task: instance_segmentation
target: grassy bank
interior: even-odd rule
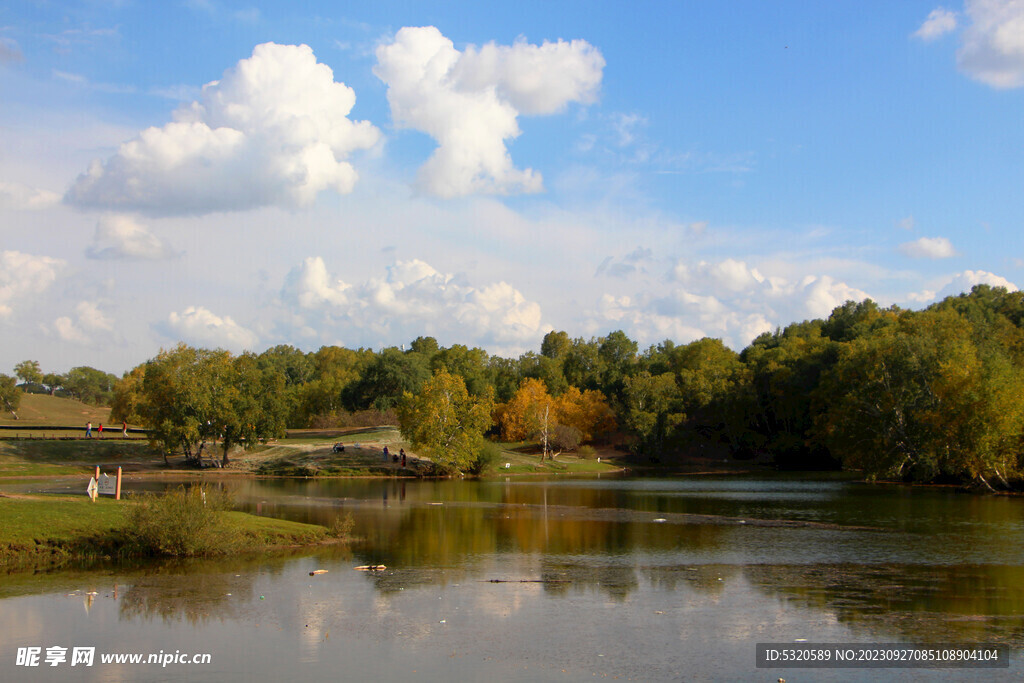
[[[307,545],[327,540],[330,532],[324,527],[250,515],[245,513],[216,509],[209,511],[209,523],[202,521],[198,527],[196,517],[187,512],[172,519],[160,518],[162,537],[155,540],[145,538],[148,530],[133,518],[144,503],[140,500],[118,501],[102,497],[94,503],[85,496],[0,496],[0,568],[15,569],[30,566],[58,565],[73,561],[97,560],[112,557],[127,558],[161,554],[210,556],[286,546]],[[161,549],[161,542],[171,549],[174,538],[183,533],[196,538],[203,544],[176,553]],[[162,512],[158,506],[151,510],[156,516]],[[153,497],[148,503],[158,502],[158,497]]]
[[[71,441],[46,440],[0,441],[0,477],[25,476],[53,476],[69,474],[86,474],[100,464],[106,472],[120,466],[126,471],[149,468],[162,461],[161,456],[150,450],[145,442],[114,439]]]

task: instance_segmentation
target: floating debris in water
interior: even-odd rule
[[[384,565],[364,565],[360,566],[354,567],[355,570],[364,571],[380,571],[388,568]]]
[[[317,575],[324,574],[328,573],[329,570],[323,569],[318,569],[316,570],[310,571],[309,574],[311,576]]]
[[[663,523],[667,521],[665,518],[657,518],[652,521],[658,523]]]

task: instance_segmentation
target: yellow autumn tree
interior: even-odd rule
[[[520,385],[518,390],[499,412],[502,438],[507,441],[520,441],[540,437],[542,444],[542,460],[548,456],[548,437],[556,422],[556,400],[549,394],[544,381],[533,378],[526,378]]]
[[[559,424],[575,428],[580,432],[581,441],[590,441],[597,435],[614,431],[616,424],[614,413],[602,392],[594,390],[580,391],[576,386],[572,386],[556,399],[556,417]]]
[[[495,413],[495,420],[501,427],[502,438],[508,441],[519,441],[536,438],[542,442],[542,459],[547,457],[550,450],[550,440],[558,427],[567,427],[578,432],[578,440],[587,441],[599,434],[614,430],[615,426],[614,414],[601,391],[582,391],[572,386],[557,398],[551,397],[544,381],[530,377],[523,381],[515,394],[509,402],[498,407]]]

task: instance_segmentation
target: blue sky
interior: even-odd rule
[[[326,343],[381,348],[426,334],[510,356],[533,349],[551,328],[587,338],[621,328],[643,345],[713,336],[740,350],[759,332],[817,316],[850,298],[916,308],[981,282],[1013,288],[1023,280],[1024,0],[977,0],[941,5],[930,2],[460,3],[376,2],[353,8],[327,3],[140,2],[28,2],[0,9],[0,370],[31,357],[54,371],[85,364],[120,373],[178,341],[239,351],[287,343],[311,351]]]

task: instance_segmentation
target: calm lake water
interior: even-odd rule
[[[0,680],[69,681],[172,680],[412,680],[565,681],[602,679],[643,680],[1020,680],[1024,674],[1024,499],[972,496],[945,489],[917,489],[822,479],[693,477],[684,479],[516,479],[492,481],[224,480],[240,507],[258,514],[326,524],[349,513],[364,543],[278,555],[7,576],[0,580]],[[906,669],[756,669],[755,643],[816,643],[998,643],[1010,645],[1010,668],[979,671]],[[208,664],[102,664],[101,653],[210,653]],[[96,647],[94,666],[69,666],[73,647]],[[69,481],[5,485],[6,490],[62,491]],[[18,666],[18,648],[41,647],[40,667]],[[47,647],[68,647],[68,662],[47,666]],[[127,489],[160,488],[167,483],[129,481]],[[379,572],[354,571],[355,565],[387,565]]]

